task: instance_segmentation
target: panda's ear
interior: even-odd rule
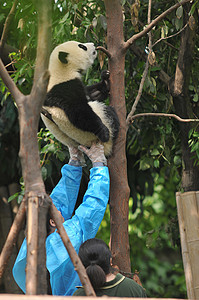
[[[67,57],[69,53],[61,51],[59,51],[58,57],[61,62],[65,64],[69,63],[68,62]]]

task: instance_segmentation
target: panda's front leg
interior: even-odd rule
[[[87,96],[89,97],[89,101],[98,101],[102,102],[108,98],[110,89],[110,81],[109,83],[110,72],[107,70],[103,70],[101,73],[101,81],[98,83],[88,86],[85,87]]]
[[[106,142],[108,141],[110,136],[109,131],[109,130],[103,123],[101,119],[92,109],[88,104],[85,107],[85,103],[84,105],[80,105],[73,110],[74,109],[71,109],[67,112],[68,118],[73,125],[80,130],[90,132],[97,136],[101,142]]]

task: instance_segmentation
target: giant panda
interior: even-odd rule
[[[104,144],[104,151],[107,158],[111,155],[114,141],[117,137],[119,129],[119,121],[116,113],[112,106],[108,106],[101,102],[107,95],[105,87],[108,81],[108,72],[102,75],[102,82],[86,88],[81,79],[82,75],[93,63],[97,55],[96,49],[93,43],[82,43],[75,41],[69,41],[57,46],[52,52],[50,56],[49,65],[50,77],[48,86],[47,95],[42,108],[41,116],[44,123],[54,136],[58,140],[66,146],[77,146],[80,144],[90,148],[92,142],[99,140]]]

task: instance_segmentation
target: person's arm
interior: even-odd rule
[[[78,254],[80,245],[87,239],[94,237],[97,232],[104,215],[109,197],[109,184],[110,186],[108,168],[104,164],[106,160],[103,154],[100,158],[100,152],[103,152],[103,148],[99,147],[93,147],[87,151],[93,150],[95,156],[99,156],[96,161],[93,157],[93,165],[97,164],[102,166],[92,168],[90,171],[90,180],[87,191],[84,196],[83,202],[76,211],[74,216],[69,220],[65,221],[63,224],[72,244]],[[74,267],[57,231],[48,236],[46,247],[47,249],[47,267],[51,276],[51,281],[52,291],[54,295],[72,295],[75,289],[75,286],[80,284],[78,276],[74,269]]]
[[[104,167],[95,167],[90,170],[90,180],[87,191],[83,199],[83,202],[76,211],[74,216],[70,219],[65,221],[63,224],[70,240],[77,253],[79,252],[79,247],[86,239],[93,238],[97,232],[104,215],[109,197],[109,173],[107,167],[103,166]],[[75,289],[75,286],[80,285],[80,281],[68,254],[68,253],[64,246],[60,236],[56,230],[48,238],[46,242],[47,256],[47,267],[50,273],[51,280],[51,284],[53,295],[72,295]]]
[[[50,196],[57,209],[60,211],[65,220],[71,218],[75,205],[79,190],[82,173],[82,168],[77,166],[73,166],[67,164],[62,167],[61,173],[62,171],[62,176],[60,180],[56,186],[53,190]]]
[[[60,211],[65,220],[71,218],[74,209],[78,194],[79,190],[82,173],[82,166],[85,162],[83,154],[79,149],[71,146],[68,147],[69,151],[70,157],[69,163],[63,166],[61,170],[62,176],[60,180],[56,186],[53,190],[50,196],[57,209]]]
[[[76,201],[79,189],[81,179],[82,171],[81,165],[82,157],[82,153],[77,149],[70,147],[69,150],[70,154],[70,158],[69,163],[63,166],[61,171],[62,173],[62,177],[50,195],[54,203],[57,208],[62,214],[65,220],[71,217]],[[25,294],[25,280],[26,276],[25,274],[26,262],[27,248],[26,243],[26,239],[24,239],[23,243],[20,249],[16,260],[13,269],[13,276],[16,282]]]
[[[82,242],[90,238],[95,237],[104,215],[108,201],[109,197],[109,172],[107,167],[103,166],[104,167],[95,167],[90,170],[90,181],[86,192],[83,199],[83,203],[76,209],[75,214],[72,218],[70,222],[79,222],[81,228],[81,232],[83,236]]]

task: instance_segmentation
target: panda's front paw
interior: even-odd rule
[[[108,141],[110,136],[108,128],[104,125],[102,125],[104,126],[100,128],[100,129],[96,134],[100,140],[102,142],[106,142]]]
[[[104,81],[108,80],[110,76],[110,74],[109,70],[103,70],[101,73],[101,79]]]

